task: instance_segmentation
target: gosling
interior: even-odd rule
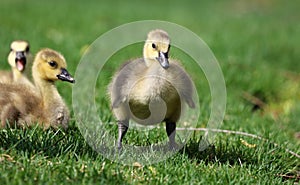
[[[167,32],[158,29],[149,32],[147,39],[144,45],[143,54],[143,58],[131,60],[124,64],[118,72],[114,75],[112,80],[108,87],[108,94],[110,98],[112,110],[118,122],[118,137],[117,141],[118,149],[122,149],[122,141],[129,127],[129,120],[131,119],[140,124],[147,125],[165,122],[167,135],[169,139],[169,145],[173,150],[177,145],[175,141],[176,127],[176,122],[179,120],[183,106],[183,102],[186,102],[190,108],[194,108],[195,104],[193,100],[193,83],[189,76],[185,71],[175,60],[169,59],[170,39]]]
[[[21,83],[29,85],[33,88],[33,85],[31,81],[30,82],[31,77],[29,68],[31,67],[33,58],[30,52],[30,47],[28,42],[23,40],[16,40],[11,43],[10,47],[10,51],[8,57],[8,62],[11,67],[11,72],[7,71],[0,71],[0,82],[3,83]]]
[[[32,68],[32,74],[35,86],[35,90],[23,84],[0,84],[0,115],[1,127],[4,128],[8,122],[11,126],[24,127],[32,126],[34,124],[38,124],[46,129],[50,127],[56,128],[60,127],[67,128],[69,120],[69,111],[55,86],[55,81],[59,80],[74,83],[75,81],[66,69],[66,62],[64,57],[59,53],[51,49],[41,49],[36,55]]]

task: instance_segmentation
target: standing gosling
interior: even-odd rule
[[[55,81],[60,80],[74,83],[75,81],[66,69],[66,62],[63,56],[59,53],[50,49],[43,49],[38,52],[33,63],[32,70],[32,74],[35,85],[35,90],[25,85],[19,84],[0,84],[0,116],[1,126],[5,127],[7,122],[12,125],[17,124],[17,126],[23,127],[30,126],[37,123],[44,128],[54,127],[55,128],[60,127],[67,128],[69,119],[69,112],[63,100],[59,94],[55,86]]]
[[[192,98],[193,94],[193,84],[189,76],[181,66],[176,61],[169,59],[170,41],[168,34],[165,31],[156,29],[158,30],[149,31],[147,39],[144,45],[143,54],[143,58],[139,58],[128,62],[116,73],[108,87],[108,93],[110,97],[113,112],[117,119],[118,123],[118,136],[117,145],[120,150],[122,147],[122,140],[128,129],[130,119],[131,119],[140,124],[146,125],[166,122],[166,130],[169,140],[169,146],[173,149],[176,145],[175,139],[176,127],[176,122],[179,120],[184,100],[190,108],[194,108],[195,104]]]
[[[3,83],[10,83],[14,82],[15,83],[22,83],[27,84],[33,86],[29,79],[30,79],[30,66],[31,68],[33,58],[30,52],[29,42],[21,40],[16,40],[11,43],[10,47],[10,51],[8,57],[8,62],[11,67],[11,72],[7,71],[0,71],[0,82]]]

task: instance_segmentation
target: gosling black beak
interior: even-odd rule
[[[65,68],[61,68],[61,72],[58,76],[57,74],[58,79],[63,80],[61,81],[66,81],[71,83],[75,83],[75,80],[69,73]]]
[[[25,68],[26,64],[27,60],[26,62],[26,57],[23,51],[19,52],[16,52],[16,56],[15,61],[17,68],[19,71],[23,71]]]
[[[159,62],[161,66],[165,69],[169,68],[168,53],[168,52],[165,53],[160,51],[159,54],[160,55],[156,58]]]

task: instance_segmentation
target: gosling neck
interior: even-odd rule
[[[31,87],[29,88],[34,88],[34,87],[33,83],[29,80],[27,75],[23,72],[23,73],[16,69],[17,68],[12,68],[13,81],[14,83],[18,83]]]
[[[152,66],[153,64],[158,63],[155,59],[150,59],[144,56],[144,60],[145,64],[148,68]]]
[[[56,104],[56,102],[61,102],[61,98],[56,88],[54,81],[49,81],[42,79],[38,78],[37,80],[35,77],[35,81],[34,79],[36,89],[42,99],[42,102],[46,108],[51,108],[48,106]]]
[[[16,68],[12,67],[13,79],[14,82],[17,82],[21,77],[22,79],[22,73]]]
[[[149,45],[147,42],[144,46],[143,51],[143,58],[146,66],[149,67],[154,63],[155,63],[155,60],[148,57],[149,56],[147,48],[150,47],[147,45]]]

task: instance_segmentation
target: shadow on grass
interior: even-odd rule
[[[181,153],[187,155],[190,159],[195,160],[198,162],[203,161],[205,161],[206,164],[211,163],[217,163],[234,165],[249,164],[259,164],[258,156],[254,154],[257,153],[249,150],[251,148],[246,148],[242,146],[236,142],[230,141],[227,139],[224,140],[214,144],[210,144],[205,150],[201,151],[199,149],[199,144],[201,140],[201,136],[199,140],[193,139],[190,140],[187,144],[181,151]]]
[[[47,130],[43,130],[37,126],[30,129],[20,129],[8,128],[0,131],[0,152],[2,149],[5,153],[8,152],[26,153],[29,157],[37,154],[45,156],[51,158],[65,156],[72,158],[78,158],[78,156],[83,156],[87,155],[91,158],[96,158],[98,155],[85,141],[77,127],[73,126],[66,130],[67,131],[49,129]]]
[[[85,140],[78,128],[75,126],[71,126],[68,130],[64,131],[60,130],[43,130],[39,127],[35,127],[31,129],[15,129],[9,128],[4,130],[0,130],[0,149],[5,153],[15,153],[26,154],[29,158],[37,154],[45,156],[49,158],[64,157],[79,159],[85,156],[92,159],[96,159],[100,154],[93,149]],[[199,151],[199,145],[200,139],[193,138],[188,141],[184,148],[179,151],[182,155],[186,155],[191,159],[199,162],[204,161],[207,163],[213,162],[214,163],[229,163],[230,165],[234,165],[242,163],[246,163],[257,164],[258,162],[257,156],[246,150],[240,146],[230,143],[230,141],[223,141],[215,145],[210,145],[205,151]],[[162,156],[167,154],[161,150]],[[151,150],[149,154],[151,157]]]
[[[213,145],[211,145],[203,151],[199,151],[199,144],[201,140],[201,136],[199,140],[195,139],[191,139],[187,144],[180,152],[185,155],[191,160],[195,160],[199,163],[204,161],[206,165],[211,163],[216,164],[228,164],[231,166],[238,166],[243,167],[252,166],[256,166],[257,169],[268,172],[271,169],[275,169],[279,172],[276,174],[271,174],[277,177],[281,177],[283,181],[293,179],[291,180],[299,181],[300,164],[297,157],[293,156],[289,153],[283,148],[281,148],[276,144],[266,141],[259,141],[259,144],[245,144],[243,139],[237,136],[235,139],[223,137],[218,139],[218,141]]]
[[[60,130],[43,130],[37,127],[30,129],[8,129],[0,130],[0,153],[8,153],[25,154],[30,158],[31,156],[38,155],[46,156],[49,158],[54,158],[59,157],[76,159],[86,157],[93,160],[99,158],[99,153],[94,150],[86,141],[79,130],[76,126],[71,126],[68,130],[64,131]],[[239,137],[232,138],[224,137],[217,138],[215,143],[203,151],[199,151],[199,144],[202,138],[191,137],[187,144],[178,152],[182,155],[186,155],[189,159],[194,160],[200,163],[204,161],[206,164],[213,163],[217,163],[233,165],[255,165],[260,166],[263,164],[266,169],[270,166],[278,166],[278,168],[283,168],[283,166],[297,166],[297,160],[284,150],[277,147],[274,144],[260,141],[256,141],[256,147],[248,147],[242,144]],[[250,141],[254,143],[255,139]],[[289,163],[291,165],[285,165]]]

